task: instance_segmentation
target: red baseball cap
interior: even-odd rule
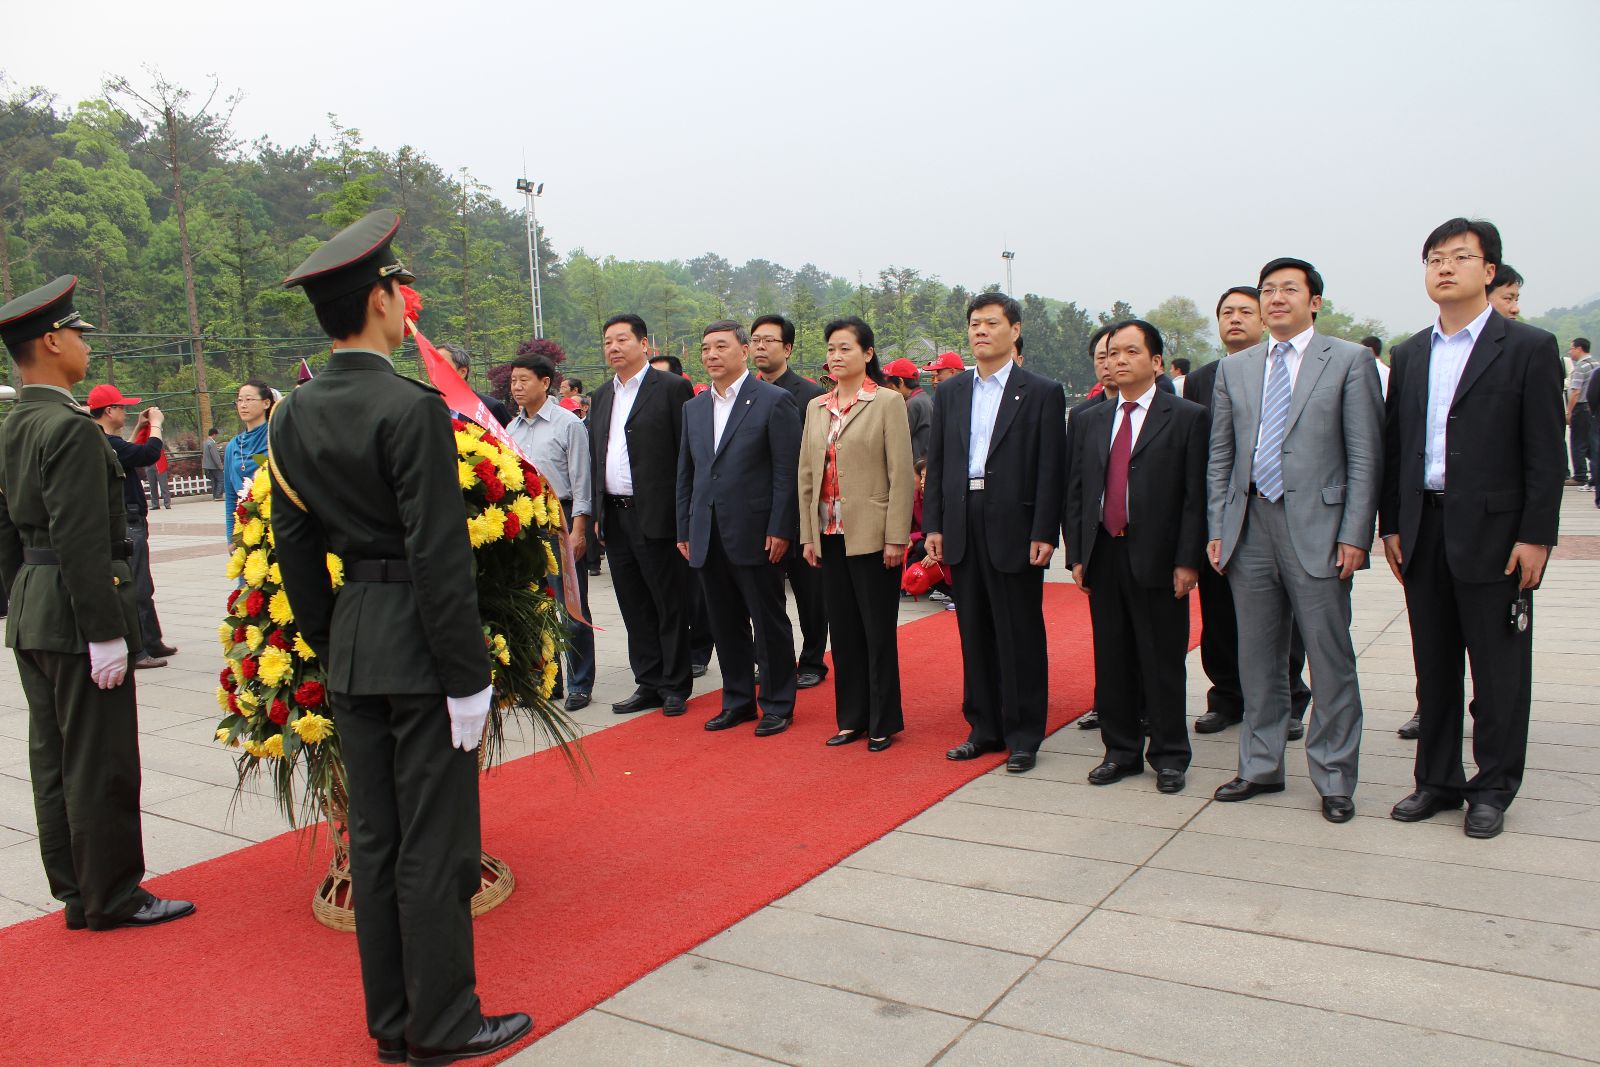
[[[897,358],[882,368],[884,374],[893,377],[916,379],[920,374],[919,370],[913,362],[906,358]]]
[[[559,406],[569,411],[576,411],[581,405],[578,397],[574,396],[569,396],[558,401]]]
[[[124,406],[141,403],[141,398],[124,396],[116,386],[109,384],[101,384],[92,388],[88,395],[86,406],[91,409],[96,409],[111,406]]]
[[[964,371],[966,368],[960,356],[951,350],[941,354],[932,362],[926,366],[927,370],[932,371],[945,370]]]

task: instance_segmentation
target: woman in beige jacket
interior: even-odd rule
[[[910,536],[915,482],[908,417],[904,398],[882,384],[872,328],[858,317],[834,320],[825,327],[828,372],[837,384],[833,390],[807,404],[798,473],[801,548],[808,564],[820,567],[832,641],[838,733],[826,742],[832,747],[867,737],[870,752],[887,749],[903,723],[896,633],[901,565]]]

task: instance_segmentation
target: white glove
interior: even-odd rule
[[[126,640],[120,637],[113,640],[89,642],[88,647],[91,678],[98,687],[105,690],[113,689],[120,685],[126,676],[129,656]]]
[[[492,694],[492,685],[476,694],[465,697],[447,697],[447,708],[451,723],[452,745],[464,751],[472,751],[477,748],[490,710]]]

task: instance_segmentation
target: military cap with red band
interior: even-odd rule
[[[73,306],[73,293],[78,281],[77,276],[63,275],[43,286],[17,297],[0,308],[0,339],[13,354],[21,344],[57,330],[74,329],[84,332],[94,331],[96,327],[82,319]]]
[[[370,213],[341,231],[310,255],[282,284],[286,287],[301,286],[312,304],[319,306],[360,291],[388,278],[404,283],[412,282],[416,279],[398,260],[390,246],[400,223],[400,216],[392,210],[379,210]]]

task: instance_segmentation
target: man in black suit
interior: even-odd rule
[[[471,357],[469,352],[464,346],[453,344],[441,344],[436,347],[451,359],[454,368],[463,380],[470,382]],[[488,409],[490,413],[503,427],[508,426],[514,415],[506,403],[489,394],[473,389],[475,393]]]
[[[1427,291],[1440,310],[1437,322],[1394,348],[1385,420],[1385,473],[1378,526],[1390,568],[1404,586],[1411,627],[1420,721],[1414,792],[1394,806],[1392,817],[1401,821],[1419,821],[1468,802],[1465,831],[1469,837],[1496,837],[1523,777],[1530,712],[1532,663],[1531,599],[1556,540],[1562,489],[1561,367],[1553,335],[1495,313],[1485,293],[1501,260],[1501,238],[1492,223],[1456,217],[1435,229],[1423,246]],[[1473,755],[1478,772],[1468,780],[1462,766],[1464,652],[1471,663],[1474,697]]]
[[[1101,392],[1088,396],[1069,410],[1066,423],[1063,471],[1069,477],[1072,469],[1075,437],[1074,424],[1082,415],[1096,406],[1116,398],[1115,380],[1111,375],[1108,360],[1108,338],[1114,324],[1103,324],[1091,335],[1088,346],[1098,383],[1102,387]],[[1081,730],[1098,729],[1100,724],[1097,709],[1091,707],[1076,719],[1076,727]],[[1062,524],[1066,527],[1066,494],[1064,485],[1061,496],[1063,507]]]
[[[1198,582],[1205,548],[1205,473],[1208,421],[1204,408],[1158,389],[1155,381],[1164,345],[1157,329],[1140,319],[1116,325],[1109,339],[1108,359],[1118,386],[1119,402],[1095,406],[1081,417],[1067,490],[1067,553],[1074,581],[1090,595],[1096,670],[1094,695],[1106,752],[1104,761],[1087,775],[1091,784],[1106,785],[1143,771],[1146,759],[1157,772],[1160,792],[1180,793],[1191,756],[1184,715],[1185,667],[1190,618],[1188,595]]]
[[[977,295],[968,306],[968,334],[976,368],[949,379],[935,392],[933,425],[927,458],[923,516],[928,558],[949,563],[953,570],[964,665],[963,712],[970,726],[969,739],[947,752],[947,759],[966,760],[1009,747],[1008,772],[1032,770],[1047,721],[1047,648],[1042,606],[1043,574],[1057,544],[1061,523],[1062,461],[1065,451],[1065,403],[1060,385],[1016,365],[1013,358],[1021,327],[1021,307],[1012,297],[993,292]]]
[[[793,593],[802,639],[796,675],[796,688],[805,689],[820,685],[828,673],[824,659],[828,638],[828,625],[820,570],[807,564],[800,552],[793,550],[783,560],[782,565]],[[776,314],[767,314],[756,318],[750,331],[754,364],[761,379],[790,393],[795,402],[802,428],[808,404],[824,393],[821,386],[795,372],[789,365],[795,342],[795,327],[786,317]]]
[[[784,607],[782,563],[799,537],[796,473],[800,443],[799,413],[789,392],[752,376],[747,369],[748,337],[740,323],[719,319],[703,332],[702,360],[712,380],[711,388],[686,403],[677,477],[677,549],[698,574],[723,669],[723,708],[704,728],[717,732],[758,718],[753,666],[761,664],[758,737],[780,733],[792,723],[796,688],[792,628]]]
[[[694,394],[688,380],[646,366],[648,326],[637,314],[619,314],[606,321],[603,333],[604,355],[617,375],[595,391],[591,417],[592,485],[598,501],[599,537],[609,557],[613,584],[628,636],[630,665],[638,687],[631,696],[613,705],[615,713],[624,714],[661,708],[667,716],[683,715],[692,686],[686,606],[692,593],[687,565],[677,550],[676,481],[683,406]]]
[[[1211,685],[1207,695],[1207,711],[1196,719],[1194,729],[1199,734],[1213,734],[1243,721],[1243,694],[1239,674],[1239,655],[1236,611],[1228,579],[1208,566],[1201,569],[1198,591],[1202,616],[1201,663]],[[1244,351],[1259,343],[1265,330],[1261,315],[1259,290],[1255,286],[1242,285],[1229,288],[1219,299],[1216,311],[1219,335],[1227,356]],[[1291,716],[1285,737],[1296,741],[1305,735],[1304,719],[1311,702],[1311,691],[1304,678],[1305,648],[1298,627],[1291,624],[1289,663]],[[1213,360],[1186,376],[1184,397],[1211,412],[1214,384],[1221,360]]]

